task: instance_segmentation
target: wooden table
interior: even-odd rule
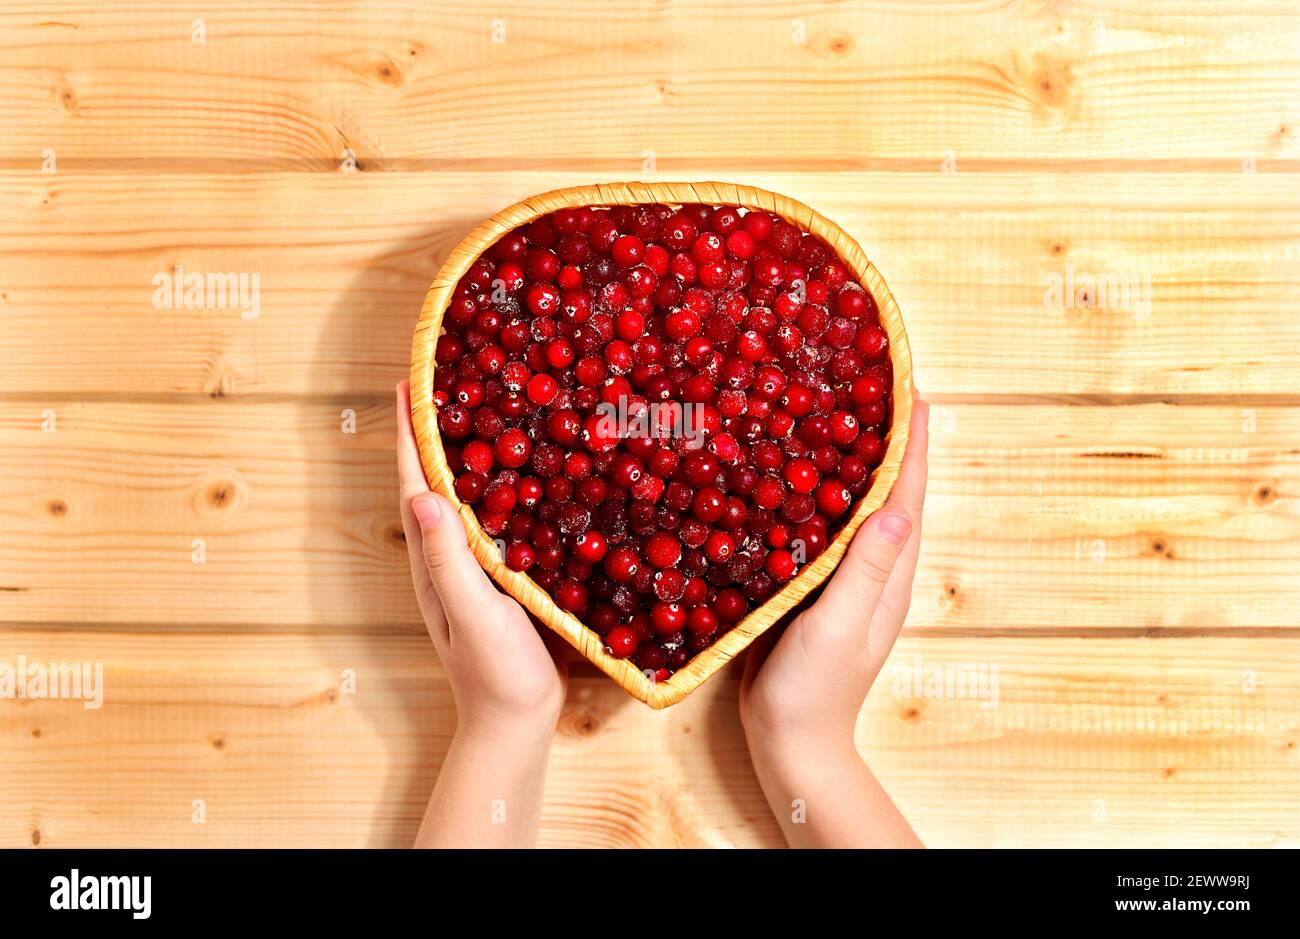
[[[199,13],[167,2],[10,6],[0,25],[0,661],[103,662],[104,707],[89,711],[76,701],[0,701],[0,844],[55,846],[402,845],[410,842],[455,721],[449,692],[411,598],[396,506],[391,389],[407,370],[410,332],[426,287],[447,251],[480,218],[535,191],[596,180],[726,178],[790,193],[856,234],[893,288],[909,325],[919,386],[935,408],[924,549],[907,631],[861,717],[859,745],[924,840],[933,845],[1300,845],[1300,17],[1293,2],[728,5],[620,0],[560,4],[208,2]],[[654,714],[588,668],[576,677],[552,760],[541,841],[547,845],[775,845],[781,840],[753,777],[736,717],[737,676],[721,675],[681,706]],[[260,275],[260,312],[154,307],[154,275],[184,269]],[[910,697],[906,675],[964,674],[964,665],[998,670],[997,707],[960,695]],[[1085,273],[1150,284],[1149,305],[1102,291],[1055,304],[1052,283]]]

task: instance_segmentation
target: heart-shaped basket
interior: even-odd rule
[[[414,336],[411,375],[412,418],[423,467],[431,486],[458,507],[474,556],[498,585],[635,697],[657,709],[676,704],[739,653],[828,578],[843,556],[851,539],[866,517],[883,504],[898,476],[907,439],[912,405],[911,353],[898,307],[887,285],[855,240],[836,224],[793,198],[756,188],[720,182],[678,183],[643,183],[629,182],[565,188],[541,194],[502,210],[469,233],[449,255],[427,293]],[[493,540],[482,530],[472,509],[458,500],[438,431],[432,396],[434,385],[434,353],[444,314],[457,284],[476,259],[503,236],[538,217],[568,207],[648,204],[678,205],[692,203],[738,206],[770,212],[825,240],[877,301],[881,325],[887,333],[893,373],[890,421],[883,460],[873,473],[870,487],[826,550],[767,600],[664,682],[654,682],[629,661],[606,653],[602,637],[560,607],[525,573],[509,570]]]

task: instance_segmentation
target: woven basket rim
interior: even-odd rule
[[[861,523],[885,501],[899,474],[908,436],[913,390],[910,348],[898,306],[884,279],[852,236],[830,219],[788,196],[749,186],[720,182],[628,182],[569,187],[538,194],[508,207],[479,224],[449,254],[427,292],[413,339],[411,378],[412,419],[423,469],[431,487],[450,500],[459,512],[474,556],[498,585],[632,695],[656,710],[677,703],[743,650],[832,574]],[[504,235],[538,217],[565,207],[630,205],[649,203],[731,205],[770,212],[825,240],[876,300],[882,327],[886,330],[893,374],[890,421],[882,460],[848,521],[813,562],[665,682],[653,682],[630,662],[607,653],[600,636],[557,605],[527,574],[507,569],[497,546],[480,527],[472,509],[459,500],[437,429],[432,397],[435,367],[433,356],[444,313],[459,280],[476,259]]]

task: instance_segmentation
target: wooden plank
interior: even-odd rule
[[[301,635],[170,634],[8,628],[0,632],[0,661],[103,663],[103,707],[93,711],[71,700],[7,701],[0,709],[0,844],[7,846],[396,846],[409,844],[455,723],[449,690],[426,638]],[[1300,846],[1300,646],[1293,640],[987,639],[904,638],[869,698],[859,725],[859,748],[926,842],[935,846]],[[549,768],[541,843],[550,846],[780,845],[780,836],[755,781],[737,718],[734,669],[665,713],[644,709],[603,677],[575,677]],[[966,666],[985,668],[984,698],[961,697],[955,682],[948,697],[914,697],[911,674],[968,674]],[[342,692],[343,670],[355,671],[356,694]],[[192,822],[195,800],[203,800],[206,822]]]
[[[179,395],[385,395],[408,368],[410,336],[420,304],[441,259],[477,221],[513,201],[590,175],[523,173],[152,176],[146,185],[138,175],[0,174],[0,396]],[[1300,402],[1293,350],[1300,345],[1300,174],[958,173],[749,174],[744,181],[795,195],[841,222],[860,239],[887,278],[908,322],[918,383],[929,394],[1073,395],[1108,401],[1123,395],[1273,395]],[[154,277],[179,265],[189,272],[258,275],[258,317],[245,319],[239,309],[156,309]],[[1098,310],[1054,303],[1053,285],[1103,274],[1136,285],[1127,298],[1107,291]]]
[[[397,512],[390,402],[260,403],[225,400],[151,403],[84,402],[53,405],[54,433],[42,433],[42,409],[30,401],[0,401],[0,621],[91,622],[118,625],[216,624],[261,629],[306,627],[420,634]],[[1300,407],[1138,405],[1093,407],[956,403],[933,407],[931,473],[922,556],[909,629],[972,633],[1047,631],[1055,633],[1267,630],[1300,629],[1300,510]],[[343,432],[344,409],[355,409],[356,434]],[[194,539],[204,539],[205,564],[194,564]]]
[[[192,14],[149,0],[122,5],[77,4],[9,9],[0,20],[0,81],[9,91],[0,124],[0,160],[8,167],[38,165],[48,147],[67,168],[333,169],[348,148],[368,167],[411,170],[465,166],[636,170],[651,152],[662,168],[787,166],[821,170],[895,159],[937,165],[945,153],[1006,163],[1035,158],[1216,161],[1234,166],[1248,155],[1294,161],[1300,153],[1294,86],[1300,77],[1297,10],[1283,0],[1245,4],[1221,0],[1176,9],[1122,0],[1073,8],[1065,4],[925,5],[868,0],[830,5],[615,2],[381,3],[278,4],[264,1],[211,3]]]

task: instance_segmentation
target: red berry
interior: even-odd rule
[[[718,630],[718,617],[712,610],[702,606],[697,606],[689,611],[686,627],[690,633],[697,635],[711,635]]]
[[[566,580],[561,583],[555,592],[555,599],[558,606],[566,611],[573,612],[580,610],[588,604],[588,591],[586,587],[574,580]]]
[[[768,554],[765,565],[765,569],[770,577],[779,583],[784,583],[793,577],[797,566],[791,553],[783,549],[777,549]]]
[[[661,569],[673,567],[682,559],[682,549],[680,541],[672,535],[665,532],[657,532],[648,538],[643,549],[646,560],[655,567]]]
[[[534,549],[530,545],[520,542],[516,542],[507,547],[505,557],[505,563],[511,570],[523,572],[533,567],[536,557]]]
[[[505,540],[504,565],[529,577],[655,681],[664,681],[819,555],[870,484],[888,429],[888,342],[875,301],[824,241],[767,212],[689,203],[676,210],[660,205],[565,208],[507,234],[471,265],[453,291],[436,346],[433,403],[456,495],[473,508],[485,533]]]
[[[784,470],[784,477],[789,486],[797,493],[811,493],[816,487],[819,481],[819,475],[812,461],[805,458],[796,458],[787,463]]]
[[[618,547],[608,553],[605,559],[604,566],[605,573],[613,580],[620,583],[629,583],[640,569],[640,561],[635,551],[628,547]]]
[[[601,561],[606,555],[608,543],[604,535],[597,530],[589,529],[576,537],[574,541],[574,554],[584,562],[590,564],[595,564]]]
[[[855,404],[862,405],[870,405],[879,402],[883,397],[885,390],[883,383],[872,375],[864,375],[853,382],[851,396]]]
[[[709,535],[704,548],[706,556],[715,564],[722,564],[731,558],[735,549],[734,539],[729,535],[720,531],[716,531]]]
[[[606,645],[610,653],[617,658],[628,658],[636,651],[640,643],[637,633],[630,627],[623,624],[610,629],[605,638]]]
[[[540,374],[533,376],[527,383],[527,394],[530,401],[538,406],[545,406],[553,400],[559,389],[558,385],[550,375]]]
[[[680,632],[687,625],[687,612],[679,603],[659,601],[651,609],[651,621],[655,632],[661,635],[669,635]]]
[[[849,492],[842,482],[827,480],[818,486],[815,493],[815,501],[818,510],[830,518],[834,518],[844,513],[848,508],[851,502],[851,497]]]
[[[510,468],[517,468],[527,462],[532,451],[532,445],[524,432],[516,428],[509,428],[501,434],[496,443],[495,449],[497,458],[501,465]]]

